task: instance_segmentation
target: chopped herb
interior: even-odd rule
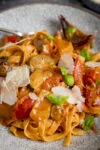
[[[68,70],[66,68],[62,67],[60,67],[61,72],[64,77],[64,79],[65,83],[69,86],[73,86],[74,82],[74,77],[73,76],[68,74]]]
[[[66,30],[66,34],[68,34],[71,38],[76,31],[78,29],[75,27],[68,27]]]
[[[94,121],[94,117],[92,116],[88,116],[90,117],[86,118],[82,126],[85,131],[91,129],[92,125],[93,127]]]
[[[49,40],[54,40],[54,37],[50,35],[48,35],[44,37],[47,38]]]
[[[80,51],[80,55],[85,58],[86,61],[92,60],[92,57],[88,51],[89,50],[83,49]]]
[[[100,80],[96,80],[96,84],[100,85]]]
[[[47,96],[48,100],[50,100],[52,103],[60,105],[61,104],[65,102],[68,97],[69,96],[65,96],[54,94],[50,94]]]
[[[74,84],[74,77],[71,75],[67,75],[63,77],[65,78],[64,79],[67,85],[69,86],[73,86]]]
[[[68,74],[68,70],[66,68],[62,67],[60,67],[61,72],[63,76]]]

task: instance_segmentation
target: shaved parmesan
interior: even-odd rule
[[[89,61],[85,63],[86,66],[91,67],[100,67],[100,62],[95,62]]]
[[[4,102],[10,105],[13,105],[17,100],[17,95],[16,88],[12,87],[12,84],[8,83],[7,84],[4,80],[2,83],[1,93],[0,98],[0,103]]]
[[[57,87],[53,87],[52,90],[53,93],[56,94],[64,96],[68,96],[69,97],[65,100],[69,103],[72,104],[77,104],[77,107],[80,112],[82,111],[82,103],[85,102],[85,98],[83,96],[82,98],[81,92],[78,86],[74,86],[72,89],[71,91],[71,89],[60,86],[55,86]]]
[[[48,50],[47,45],[43,45],[43,52],[47,54],[49,54],[49,48]]]
[[[63,54],[60,59],[58,65],[59,67],[63,67],[67,69],[68,69],[68,73],[71,74],[73,73],[74,67],[74,61],[71,55],[69,54]]]
[[[38,98],[38,97],[34,92],[30,92],[29,95],[29,97],[33,100],[37,100]]]
[[[72,92],[74,96],[77,100],[77,101],[84,102],[85,102],[85,98],[81,95],[81,92],[79,87],[75,85],[72,89]]]
[[[69,89],[62,86],[57,86],[55,87],[54,88],[53,86],[52,91],[54,94],[58,94],[64,96],[69,96],[67,100],[69,103],[74,104],[74,100],[75,102],[73,95],[72,96],[72,91]]]
[[[27,65],[23,65],[25,66],[15,67],[10,71],[7,73],[6,79],[2,81],[1,86],[0,101],[0,103],[4,102],[10,105],[13,105],[17,100],[17,93],[16,88],[19,87],[26,86],[30,83],[29,76],[29,67]]]
[[[15,67],[10,71],[7,73],[6,79],[6,83],[11,82],[13,86],[14,85],[16,87],[22,87],[28,85],[30,83],[29,76],[29,67],[26,65],[23,66]]]

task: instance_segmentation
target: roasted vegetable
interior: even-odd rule
[[[64,38],[65,38],[69,41],[71,41],[74,47],[74,49],[80,49],[80,50],[84,48],[87,48],[89,50],[91,46],[92,40],[95,36],[95,34],[91,35],[87,35],[77,28],[70,23],[61,15],[60,14],[59,18],[61,25],[61,26],[63,33]]]
[[[0,60],[0,76],[5,77],[9,68],[8,65],[8,57],[1,57]]]
[[[35,69],[38,68],[45,68],[43,69],[47,68],[51,68],[49,67],[53,68],[51,67],[55,66],[55,60],[49,56],[42,54],[38,55],[37,55],[31,58],[30,63],[31,68]]]
[[[30,84],[33,89],[34,87],[34,90],[38,90],[39,87],[40,89],[41,84],[48,78],[51,76],[52,76],[52,72],[48,70],[37,69],[31,74],[30,79]]]

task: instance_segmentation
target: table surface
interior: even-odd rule
[[[87,9],[87,12],[89,10],[90,11],[94,13],[95,13],[96,16],[100,17],[100,14],[97,12],[95,12],[89,8],[85,5],[83,4],[82,0],[0,0],[0,11],[7,9],[12,7],[21,5],[27,3],[25,4],[32,2],[58,2],[56,3],[62,2],[75,5],[75,6]]]

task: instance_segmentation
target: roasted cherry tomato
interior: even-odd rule
[[[32,99],[28,98],[26,99],[22,102],[20,103],[15,107],[13,112],[17,119],[23,119],[28,117],[30,112],[32,109],[34,101]]]
[[[15,43],[19,41],[21,39],[19,37],[11,35],[12,36],[8,36],[4,37],[3,42],[3,44],[5,44],[9,42]]]
[[[14,43],[18,41],[18,37],[16,36],[7,36],[8,40],[8,42],[10,42]]]

